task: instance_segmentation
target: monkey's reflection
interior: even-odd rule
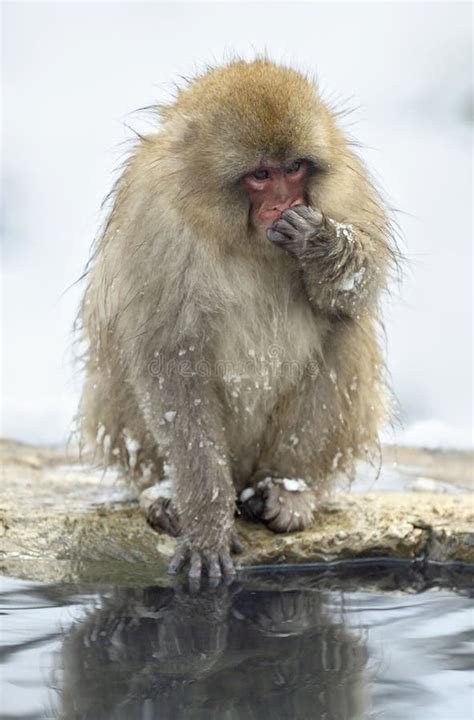
[[[361,641],[346,629],[341,618],[331,617],[326,595],[313,588],[285,590],[255,585],[233,587],[194,596],[182,589],[157,587],[139,590],[114,590],[101,596],[99,607],[90,612],[87,618],[74,626],[65,638],[60,658],[63,672],[60,693],[61,720],[248,720],[258,719],[307,720],[314,718],[330,720],[347,720],[362,716],[366,653]]]

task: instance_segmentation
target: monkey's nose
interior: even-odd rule
[[[273,209],[275,213],[281,215],[283,212],[291,207],[293,207],[305,204],[303,197],[298,197],[296,198],[287,200],[287,201],[276,203]]]

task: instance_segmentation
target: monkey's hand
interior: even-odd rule
[[[267,231],[267,236],[269,240],[286,251],[294,257],[300,259],[310,250],[319,245],[322,251],[327,250],[331,232],[328,232],[327,222],[320,210],[307,206],[301,205],[284,211],[279,219]]]
[[[302,205],[285,210],[280,217],[267,232],[268,238],[276,245],[284,249],[291,255],[300,260],[303,265],[309,262],[318,264],[321,273],[325,280],[336,282],[341,281],[355,248],[355,231],[352,225],[337,222],[325,216],[319,209]]]
[[[310,301],[320,309],[352,315],[357,314],[375,287],[374,277],[376,273],[369,270],[370,239],[366,234],[351,225],[337,222],[325,216],[319,209],[302,205],[285,210],[280,217],[266,233],[270,241],[297,259],[303,272],[303,279]]]
[[[190,586],[198,590],[203,574],[207,573],[210,586],[217,586],[221,581],[231,582],[236,573],[235,567],[230,553],[241,553],[244,548],[237,534],[232,534],[229,540],[216,549],[200,549],[195,542],[184,540],[179,546],[168,568],[168,574],[178,574],[189,561],[189,570],[188,574]]]

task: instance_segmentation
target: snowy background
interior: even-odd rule
[[[404,426],[390,438],[416,444],[466,447],[472,445],[472,164],[471,9],[469,3],[261,3],[89,3],[7,3],[2,4],[2,213],[3,269],[2,292],[2,435],[33,442],[63,442],[68,436],[81,385],[72,367],[72,326],[81,290],[76,287],[64,292],[81,274],[101,218],[99,207],[131,134],[124,125],[140,126],[132,110],[171,96],[172,82],[203,67],[203,63],[218,63],[236,53],[248,59],[263,49],[273,58],[316,73],[326,97],[344,107],[357,108],[342,124],[364,145],[360,153],[380,183],[390,204],[400,210],[397,215],[409,264],[402,287],[396,288],[386,308],[388,360]]]

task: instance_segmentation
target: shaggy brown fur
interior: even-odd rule
[[[175,531],[181,531],[181,549],[174,569],[192,555],[192,573],[199,575],[203,562],[213,576],[233,569],[229,556],[236,497],[247,486],[260,515],[276,530],[299,529],[311,520],[320,494],[338,473],[352,474],[354,462],[377,447],[377,431],[386,414],[384,367],[377,339],[380,320],[378,302],[395,256],[384,208],[365,171],[312,83],[300,74],[262,59],[251,63],[236,62],[195,79],[169,107],[161,108],[161,124],[157,132],[140,138],[114,190],[112,210],[91,259],[80,319],[88,344],[87,375],[80,410],[82,431],[105,465],[117,464],[142,489],[168,477],[172,482],[171,503],[164,502]],[[321,210],[324,220],[294,253],[278,247],[256,231],[249,220],[249,201],[240,179],[259,165],[263,158],[278,162],[305,157],[312,169],[306,185],[307,206]],[[294,493],[283,478],[304,479],[309,489]]]

